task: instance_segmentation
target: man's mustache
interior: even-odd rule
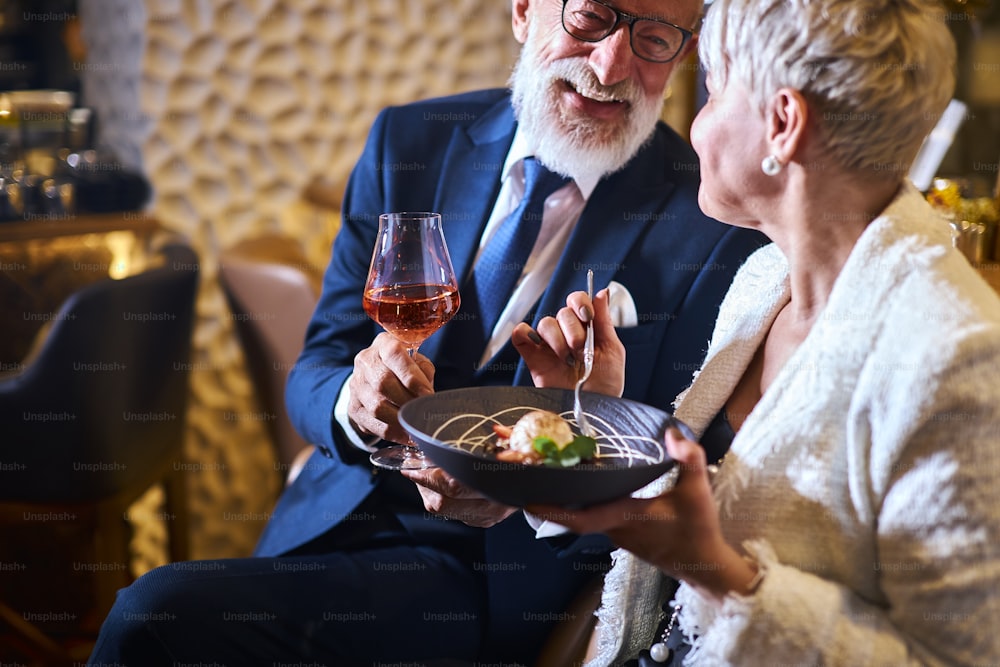
[[[584,58],[574,57],[553,61],[547,68],[546,74],[552,81],[561,79],[568,82],[581,93],[600,100],[615,100],[635,104],[641,101],[643,92],[635,81],[629,78],[611,85],[603,85]]]

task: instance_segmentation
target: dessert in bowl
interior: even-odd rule
[[[573,391],[524,387],[479,387],[445,391],[411,400],[400,410],[400,421],[413,440],[433,462],[462,483],[499,502],[514,506],[537,504],[582,507],[625,497],[668,471],[675,465],[664,447],[665,430],[674,425],[691,438],[688,428],[663,410],[634,401],[586,392],[581,393],[582,404],[593,431],[594,449],[591,457],[570,457],[563,461],[529,460],[505,460],[502,434],[527,414],[537,410],[556,414],[566,421],[575,437],[580,435],[573,417]]]

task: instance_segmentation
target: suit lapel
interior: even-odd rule
[[[552,314],[562,307],[569,292],[586,289],[586,274],[588,269],[593,269],[595,290],[605,287],[614,277],[637,240],[656,218],[655,213],[669,196],[672,186],[666,183],[658,188],[641,188],[608,182],[598,186],[588,203],[561,256],[551,282],[541,300],[535,322],[543,315]],[[633,201],[635,205],[622,208],[621,201]]]
[[[733,308],[724,308],[720,313],[717,327],[707,356],[693,383],[678,400],[676,416],[683,421],[700,437],[731,396],[737,384],[742,378],[775,319],[790,297],[786,278],[787,268],[782,268],[784,260],[776,250],[771,250],[779,267],[744,275],[739,294],[754,294],[753,302],[740,302],[740,312],[734,313]]]
[[[450,138],[435,199],[435,210],[441,212],[450,257],[462,288],[472,266],[479,241],[499,191],[503,166],[515,132],[515,122],[509,102],[506,98],[486,112],[482,118],[467,129],[457,129]],[[422,353],[433,358],[444,338],[440,335],[433,335],[421,348]]]

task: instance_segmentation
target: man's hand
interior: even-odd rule
[[[530,371],[535,386],[543,387],[574,388],[579,376],[578,364],[582,366],[587,324],[593,319],[595,351],[593,372],[583,389],[608,395],[621,396],[624,389],[625,349],[615,331],[610,312],[608,289],[597,292],[592,302],[583,291],[571,293],[567,298],[567,306],[560,309],[555,317],[545,317],[539,321],[536,332],[526,323],[518,324],[512,334],[512,343],[524,360]]]
[[[426,511],[446,518],[458,520],[474,527],[487,528],[502,521],[515,512],[517,508],[504,505],[485,498],[477,492],[463,485],[439,468],[432,468],[421,470],[402,470],[402,474],[415,483],[423,499]]]
[[[433,382],[435,369],[430,360],[418,353],[412,359],[402,345],[388,333],[383,332],[376,337],[371,346],[357,354],[354,361],[354,371],[349,383],[350,395],[348,415],[356,430],[362,435],[376,436],[388,441],[404,444],[409,443],[409,437],[398,421],[399,408],[413,398],[434,393]]]

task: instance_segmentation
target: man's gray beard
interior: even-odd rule
[[[539,64],[535,44],[538,40],[533,25],[510,80],[513,108],[521,129],[539,160],[552,170],[562,175],[577,178],[592,176],[596,179],[622,169],[651,137],[662,111],[664,98],[648,99],[638,84],[631,78],[609,87],[601,85],[584,57],[565,58],[546,65]],[[557,99],[560,93],[557,86],[560,80],[568,80],[579,90],[594,91],[631,103],[625,122],[614,128],[609,138],[607,122],[576,116],[566,118],[559,110]]]

